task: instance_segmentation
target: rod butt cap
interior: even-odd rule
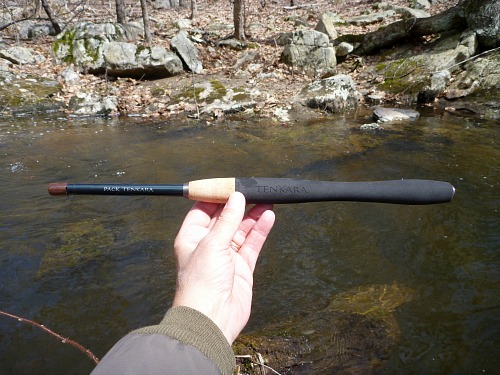
[[[48,188],[48,193],[51,195],[67,195],[67,189],[66,191],[67,185],[67,183],[51,183]]]

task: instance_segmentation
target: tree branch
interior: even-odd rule
[[[0,314],[17,320],[21,322],[30,324],[50,334],[58,339],[63,343],[67,343],[73,346],[81,351],[85,354],[97,364],[99,360],[90,350],[84,347],[80,344],[68,338],[64,337],[44,326],[34,321],[14,315],[0,310]]]

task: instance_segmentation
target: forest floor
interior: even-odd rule
[[[15,25],[3,31],[2,40],[9,45],[18,45],[30,47],[46,57],[44,62],[28,66],[13,65],[9,68],[15,73],[30,74],[60,81],[63,87],[57,98],[67,104],[70,98],[81,90],[100,92],[112,91],[118,95],[120,113],[155,117],[172,115],[192,108],[193,103],[185,103],[185,106],[169,107],[169,90],[192,83],[216,79],[228,85],[254,87],[266,94],[266,99],[258,106],[261,111],[270,113],[276,105],[289,105],[300,89],[318,77],[309,76],[299,69],[280,63],[280,57],[283,47],[277,45],[276,38],[280,33],[293,31],[299,23],[314,29],[321,14],[328,11],[336,13],[345,19],[369,13],[373,8],[374,2],[369,0],[340,0],[300,2],[296,8],[290,9],[288,1],[246,0],[246,27],[247,41],[256,46],[257,56],[251,63],[255,70],[245,69],[245,74],[241,74],[241,69],[235,66],[245,51],[217,47],[217,41],[230,37],[233,32],[232,2],[225,0],[197,0],[198,15],[192,22],[191,32],[205,42],[196,44],[204,69],[200,74],[185,73],[180,76],[161,80],[162,87],[167,87],[166,94],[160,97],[152,93],[161,82],[143,82],[131,79],[111,80],[104,76],[80,74],[81,84],[74,86],[66,85],[60,77],[61,72],[68,66],[54,63],[51,53],[53,37],[45,37],[32,40],[19,40]],[[63,2],[65,6],[55,9],[64,25],[64,20],[102,22],[115,20],[114,1],[88,0],[82,3]],[[376,56],[350,56],[336,67],[334,74],[348,74],[356,81],[357,88],[369,93],[376,93],[377,77],[373,77],[373,67],[381,58]],[[152,44],[170,48],[169,40],[178,32],[173,21],[190,18],[190,8],[160,9],[149,9],[153,40]],[[341,25],[336,28],[339,34],[363,34],[397,20],[396,15],[379,23],[366,26]],[[142,17],[139,2],[128,2],[127,10],[130,21],[142,22]],[[426,11],[433,15],[456,4],[458,0],[449,0],[434,5]],[[389,0],[393,4],[410,7],[410,0]],[[398,95],[384,97],[386,101],[398,102]],[[144,110],[154,104],[155,110]]]

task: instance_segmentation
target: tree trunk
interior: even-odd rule
[[[147,5],[147,0],[141,0],[141,6],[143,19],[144,27],[144,32],[145,40],[148,45],[150,45],[152,40],[150,30],[150,26],[148,10]]]
[[[244,0],[234,0],[233,14],[234,28],[234,37],[239,40],[244,40],[246,39],[244,27]]]
[[[193,20],[198,16],[197,8],[197,4],[196,0],[191,0],[191,12],[190,19]]]
[[[58,34],[62,31],[60,26],[47,0],[41,0],[42,6],[44,9],[51,23],[54,28],[55,33]]]
[[[121,24],[125,24],[127,22],[126,18],[125,9],[125,1],[123,0],[115,0],[116,10],[117,19],[117,23]]]
[[[390,47],[407,38],[436,34],[447,31],[465,29],[467,26],[463,13],[462,2],[457,5],[443,12],[428,18],[422,18],[416,19],[412,18],[400,20],[372,32],[365,34],[361,42],[361,45],[354,50],[352,54],[361,55],[366,55],[378,52],[382,49]],[[348,42],[349,36],[345,36],[343,39]],[[357,36],[351,36],[353,40]]]

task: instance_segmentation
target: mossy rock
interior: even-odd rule
[[[48,272],[71,268],[84,264],[87,262],[98,258],[104,254],[114,241],[114,236],[112,231],[106,228],[101,224],[93,220],[88,219],[68,225],[58,233],[53,243],[46,248],[39,269],[39,276]]]
[[[338,374],[371,373],[385,362],[395,347],[399,338],[399,328],[393,313],[396,308],[412,298],[413,291],[408,288],[394,284],[359,287],[333,297],[327,307],[320,308],[306,315],[292,317],[286,321],[268,325],[257,331],[240,336],[232,346],[240,364],[240,373],[249,374],[261,374],[258,362],[270,367],[282,374]]]
[[[60,92],[62,86],[56,81],[44,78],[27,76],[19,78],[17,77],[6,77],[4,80],[0,75],[0,108],[4,113],[13,114],[20,114],[41,113],[52,112],[63,108],[63,103],[55,99],[56,94]]]

